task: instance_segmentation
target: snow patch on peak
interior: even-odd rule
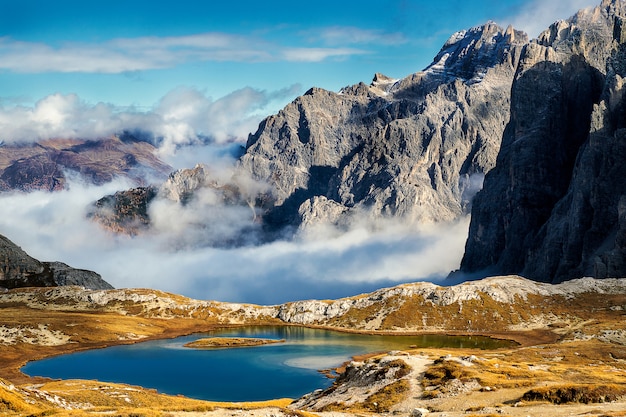
[[[440,77],[459,78],[471,84],[481,82],[484,78],[488,69],[502,63],[511,48],[515,45],[522,45],[528,42],[528,37],[524,32],[516,31],[511,27],[504,29],[491,20],[484,25],[457,32],[451,36],[429,66],[424,71],[427,75]]]
[[[398,79],[392,78],[380,73],[376,73],[370,85],[370,87],[377,90],[384,95],[389,94],[397,83]]]

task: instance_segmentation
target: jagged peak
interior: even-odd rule
[[[391,91],[398,80],[385,75],[380,73],[376,73],[370,85],[370,88],[377,90],[382,94],[385,95]]]
[[[383,83],[395,82],[396,81],[392,78],[387,76],[381,73],[375,73],[372,83],[372,85]]]
[[[500,63],[505,52],[515,45],[522,45],[528,42],[528,37],[525,32],[519,31],[510,26],[505,30],[493,21],[489,21],[483,25],[460,31],[451,36],[434,59],[432,64],[425,69],[426,73],[433,75],[443,75],[475,82],[480,82],[486,70]]]
[[[626,18],[626,0],[602,0],[599,6],[589,7],[580,10],[568,19],[556,21],[547,29],[541,33],[535,41],[537,43],[544,46],[552,46],[557,42],[570,39],[572,35],[586,28],[593,27],[597,25],[603,25],[611,29],[615,23],[616,18]]]

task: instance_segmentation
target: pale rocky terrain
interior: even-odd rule
[[[103,405],[140,416],[148,406],[153,416],[246,416],[317,415],[326,417],[383,414],[410,416],[424,415],[441,416],[494,415],[517,416],[621,416],[626,407],[626,329],[622,326],[626,310],[626,279],[579,279],[556,285],[539,283],[515,276],[493,278],[446,287],[428,283],[406,284],[339,300],[307,300],[273,306],[263,306],[196,300],[152,290],[89,290],[79,287],[27,288],[0,292],[0,359],[9,365],[1,371],[0,395],[8,404],[27,404],[40,410],[52,407],[59,416],[72,410],[88,415],[101,412]],[[219,404],[164,396],[136,387],[89,381],[32,381],[15,373],[16,367],[28,358],[38,358],[88,347],[99,347],[178,335],[217,327],[248,324],[303,325],[346,331],[407,334],[434,333],[489,335],[517,340],[521,346],[494,350],[417,348],[388,352],[354,359],[343,368],[333,386],[292,401],[258,404]],[[592,402],[559,405],[523,398],[531,389],[548,389],[552,386],[609,390]],[[16,405],[13,415],[21,415]]]
[[[292,302],[274,306],[265,306],[197,300],[153,290],[116,289],[112,290],[86,290],[80,287],[68,286],[41,289],[33,288],[0,293],[0,305],[20,305],[33,309],[71,311],[102,311],[156,318],[211,318],[222,324],[243,324],[259,320],[274,320],[278,323],[345,328],[363,331],[433,332],[444,331],[474,331],[487,332],[529,330],[535,328],[548,328],[552,325],[578,322],[581,318],[567,310],[563,317],[553,306],[561,302],[572,303],[579,299],[587,299],[589,294],[603,296],[602,303],[595,306],[599,310],[621,315],[626,311],[626,279],[610,279],[600,280],[589,278],[574,280],[556,285],[535,282],[518,276],[508,276],[483,279],[452,286],[441,286],[428,282],[412,283],[378,290],[372,293],[336,300],[311,300]],[[393,318],[404,314],[408,308],[411,318],[396,323]],[[455,312],[448,317],[441,313],[436,314],[438,310]],[[480,305],[492,306],[481,311]],[[499,310],[509,310],[503,315]]]

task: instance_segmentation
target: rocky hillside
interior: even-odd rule
[[[580,12],[569,20],[555,23],[536,40],[524,47],[512,89],[511,120],[506,128],[495,168],[486,177],[483,190],[474,201],[471,226],[461,269],[465,273],[494,274],[518,273],[538,281],[557,282],[581,276],[606,277],[626,277],[626,135],[624,114],[626,110],[624,79],[626,75],[626,2],[618,0],[603,0],[601,6]]]
[[[144,183],[149,177],[162,178],[172,169],[156,157],[154,146],[129,134],[93,141],[70,139],[56,139],[30,144],[4,144],[0,146],[0,191],[18,190],[23,191],[43,190],[48,191],[57,191],[65,188],[68,174],[74,172],[89,183],[102,184],[110,181],[117,176],[127,177],[139,184]]]
[[[4,236],[0,235],[0,288],[9,289],[23,287],[49,287],[71,285],[76,285],[91,289],[112,289],[113,287],[103,280],[99,274],[91,271],[73,268],[61,262],[41,262],[31,257],[18,246]]]
[[[30,288],[0,292],[0,390],[0,415],[101,415],[103,410],[121,415],[159,414],[176,416],[201,415],[220,417],[236,415],[290,415],[310,413],[348,416],[390,414],[401,416],[425,415],[458,417],[470,415],[545,416],[585,415],[623,417],[626,370],[626,333],[624,326],[626,279],[597,280],[588,278],[551,286],[514,276],[492,278],[445,288],[428,283],[409,284],[339,300],[303,301],[277,306],[260,306],[196,300],[152,290],[86,290],[78,287]],[[401,350],[359,357],[344,366],[331,387],[313,392],[296,401],[282,400],[283,412],[261,407],[276,407],[276,403],[204,403],[179,396],[165,397],[154,390],[96,381],[53,381],[28,377],[18,371],[25,362],[76,351],[209,331],[218,327],[236,325],[280,325],[285,323],[311,325],[340,330],[407,334],[438,332],[487,335],[516,340],[523,345],[484,351],[468,345],[456,348],[407,346]]]
[[[352,297],[335,300],[303,300],[275,306],[264,306],[196,300],[157,291],[123,289],[102,291],[86,291],[71,286],[44,290],[17,291],[0,294],[0,304],[22,305],[32,308],[61,308],[65,311],[90,311],[111,312],[155,318],[199,318],[221,324],[265,323],[316,326],[364,331],[405,332],[474,332],[486,334],[530,331],[536,329],[565,334],[580,330],[581,323],[587,322],[586,334],[626,344],[626,331],[620,329],[596,328],[588,319],[622,321],[625,309],[626,279],[597,280],[588,278],[555,285],[534,282],[518,276],[492,278],[446,287],[424,282],[406,284]]]
[[[252,208],[249,224],[261,224],[265,232],[280,231],[286,227],[298,229],[318,224],[348,225],[357,216],[364,216],[372,220],[393,217],[412,223],[453,220],[467,211],[470,199],[481,186],[484,174],[494,166],[504,127],[509,118],[510,87],[526,35],[511,28],[505,30],[491,23],[452,35],[429,68],[397,81],[377,73],[370,85],[360,84],[345,88],[338,93],[314,88],[262,122],[256,132],[250,136],[231,179],[218,179],[205,167],[200,182],[198,169],[180,171],[170,178],[160,196],[182,204],[193,199],[199,189],[219,190],[219,198],[231,204]],[[98,218],[109,224],[116,222],[116,213],[104,213]]]

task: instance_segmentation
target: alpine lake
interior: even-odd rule
[[[81,379],[123,383],[155,389],[163,393],[213,401],[237,402],[299,397],[307,393],[330,386],[333,381],[319,371],[336,368],[356,355],[414,348],[447,348],[494,349],[510,347],[514,342],[479,336],[453,336],[439,335],[393,336],[365,335],[299,327],[271,326],[224,329],[167,340],[159,340],[74,353],[28,363],[21,370],[28,375],[62,379]],[[284,342],[251,347],[200,349],[184,347],[186,343],[209,337],[254,338],[285,340]]]

